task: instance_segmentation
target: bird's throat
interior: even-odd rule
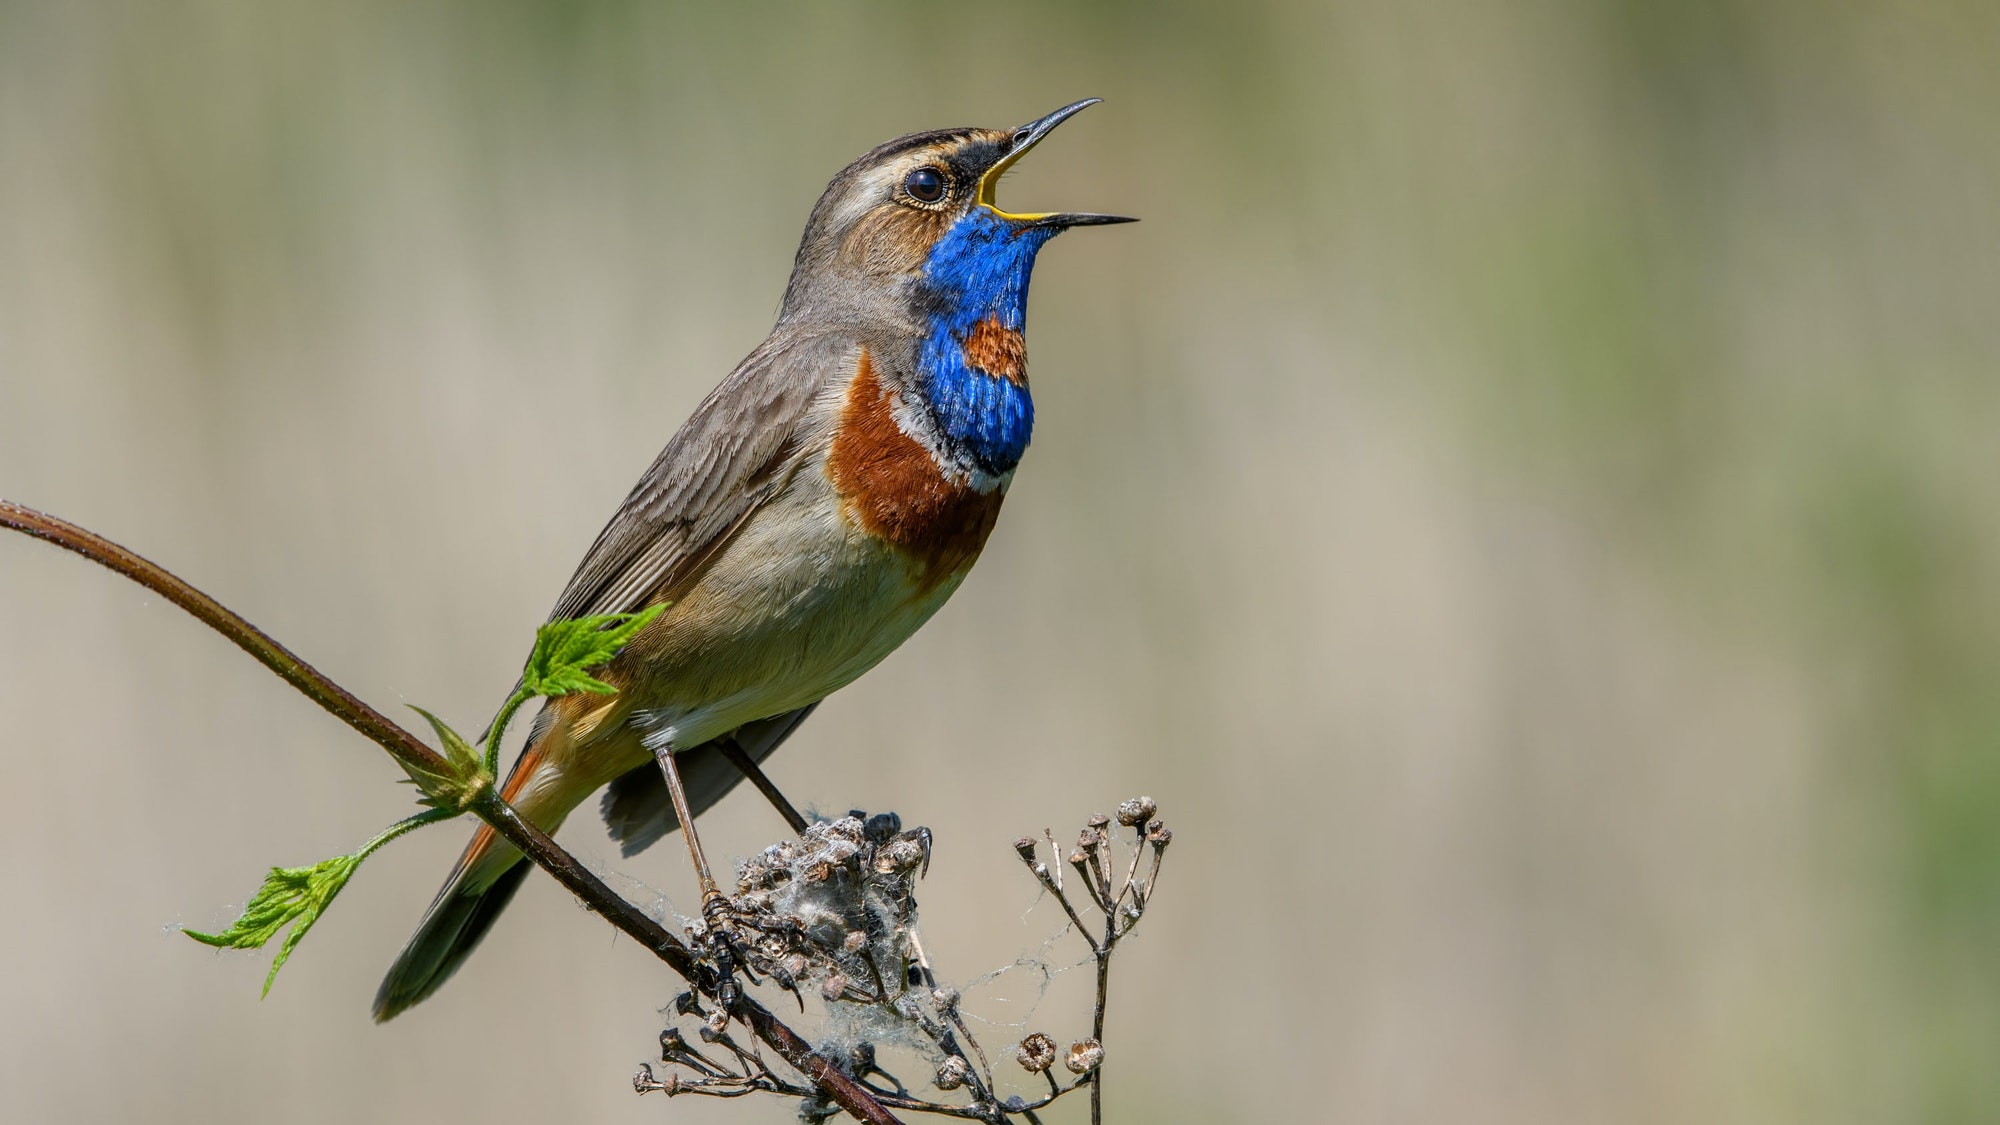
[[[1016,467],[1030,441],[1034,410],[1026,376],[1024,332],[1027,293],[1036,253],[1056,231],[1007,221],[978,206],[949,229],[932,249],[917,291],[928,330],[919,350],[918,373],[924,399],[948,452],[997,477]]]

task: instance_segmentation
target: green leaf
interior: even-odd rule
[[[536,642],[522,677],[522,688],[533,696],[557,697],[578,692],[612,695],[617,689],[589,675],[588,671],[609,662],[636,634],[651,624],[667,607],[662,603],[635,614],[611,614],[548,622],[538,630]]]
[[[239,918],[221,933],[206,933],[184,928],[188,936],[207,945],[228,948],[260,948],[289,923],[296,923],[275,956],[262,990],[266,997],[276,975],[300,940],[348,881],[361,860],[358,855],[339,856],[308,867],[272,869]]]
[[[493,780],[493,771],[474,748],[449,725],[424,708],[410,705],[413,710],[426,719],[437,736],[451,773],[442,774],[398,762],[424,795],[420,803],[431,807],[464,810]]]
[[[446,722],[412,703],[410,710],[422,715],[432,730],[438,732],[438,743],[444,747],[444,758],[458,768],[459,775],[468,775],[480,767],[480,756],[472,750],[472,745]]]
[[[413,705],[408,706],[426,719],[438,737],[448,761],[459,770],[461,778],[467,778],[479,768],[480,759],[477,753],[458,732],[426,709]]]
[[[461,803],[457,796],[465,791],[463,784],[456,778],[448,775],[435,773],[398,761],[410,782],[415,784],[421,793],[417,804],[432,808],[461,808]]]
[[[384,844],[418,827],[456,817],[457,809],[439,809],[409,817],[376,836],[351,855],[337,856],[305,868],[272,868],[239,917],[221,933],[208,933],[182,928],[189,938],[218,948],[260,949],[289,924],[293,926],[275,955],[261,993],[266,997],[279,969],[366,858]]]

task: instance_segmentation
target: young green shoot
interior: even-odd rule
[[[411,707],[430,724],[439,741],[449,773],[403,764],[428,810],[399,821],[352,852],[305,867],[272,868],[239,917],[219,934],[182,928],[194,940],[221,948],[259,949],[291,926],[273,959],[262,990],[266,997],[281,966],[371,853],[414,829],[457,818],[494,785],[500,738],[519,707],[536,698],[554,698],[578,692],[610,695],[616,688],[588,674],[613,659],[626,643],[665,610],[663,604],[635,614],[598,615],[542,625],[520,682],[486,734],[483,754],[440,718],[420,707]]]

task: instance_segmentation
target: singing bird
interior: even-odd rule
[[[1106,214],[1004,212],[994,199],[1001,174],[1091,98],[1009,130],[957,128],[906,135],[869,151],[835,176],[811,211],[773,332],[693,411],[600,533],[557,602],[550,619],[668,607],[599,674],[617,694],[562,696],[542,709],[501,792],[525,816],[549,832],[600,787],[606,823],[629,857],[679,825],[667,778],[678,774],[689,816],[711,807],[742,778],[733,751],[759,762],[795,731],[820,700],[872,668],[932,616],[961,584],[989,536],[1034,424],[1023,333],[1030,276],[1040,248],[1065,228],[1131,221]],[[385,1021],[429,996],[458,968],[504,909],[530,867],[518,852],[482,825],[380,987],[373,1015]]]

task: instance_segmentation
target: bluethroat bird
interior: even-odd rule
[[[1004,212],[994,198],[1002,174],[1090,98],[1010,130],[963,128],[909,134],[871,150],[836,175],[811,211],[773,332],[694,410],[597,537],[553,609],[552,619],[668,606],[600,675],[617,694],[563,696],[542,708],[501,792],[525,816],[549,832],[601,787],[603,817],[628,857],[712,806],[747,774],[772,796],[757,767],[826,697],[872,668],[936,612],[963,581],[990,533],[1034,423],[1023,337],[1028,284],[1039,249],[1065,228],[1130,221],[1114,215]],[[519,853],[482,825],[380,987],[373,1014],[385,1021],[429,996],[458,968],[503,911],[530,868]],[[717,896],[692,829],[684,834],[708,904]]]

